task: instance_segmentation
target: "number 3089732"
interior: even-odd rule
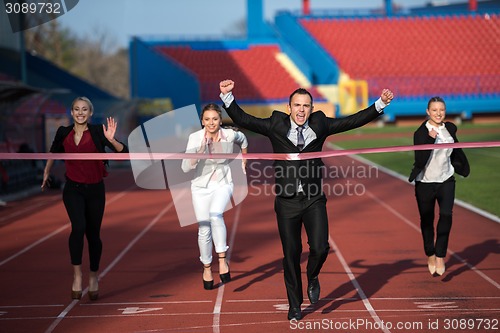
[[[57,2],[56,3],[44,2],[22,3],[11,3],[7,2],[5,5],[6,13],[9,14],[13,13],[18,15],[19,13],[26,14],[30,13],[33,14],[37,13],[44,14],[61,14],[61,4]]]

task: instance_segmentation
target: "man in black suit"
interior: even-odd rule
[[[288,320],[301,319],[301,305],[303,301],[300,260],[302,250],[301,229],[303,223],[308,237],[309,253],[307,268],[308,287],[307,292],[311,305],[319,301],[320,287],[318,276],[329,251],[328,236],[328,220],[326,208],[326,197],[322,190],[322,177],[324,165],[321,159],[316,159],[287,161],[283,160],[275,161],[275,211],[284,255],[283,264],[285,282],[289,304]],[[387,89],[383,90],[381,96],[376,102],[366,109],[344,118],[329,118],[322,112],[313,112],[313,97],[307,90],[299,88],[289,96],[288,114],[275,110],[269,118],[257,118],[246,113],[239,107],[232,94],[235,83],[231,80],[220,81],[221,98],[228,114],[237,125],[268,137],[275,153],[321,152],[325,139],[330,135],[362,126],[379,117],[393,98],[393,93]]]

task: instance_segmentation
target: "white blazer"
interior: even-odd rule
[[[182,162],[182,170],[186,173],[195,168],[195,176],[192,181],[192,185],[198,187],[207,187],[210,181],[232,183],[231,171],[227,159],[198,159],[194,160],[185,158]],[[212,143],[211,153],[233,153],[234,144],[238,144],[243,149],[248,147],[248,143],[245,135],[241,132],[225,128],[220,128],[220,135],[221,141]],[[205,139],[205,129],[202,129],[190,134],[186,150],[186,153],[196,153],[204,143]],[[207,150],[205,153],[209,153]]]

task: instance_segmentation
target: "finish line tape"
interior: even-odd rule
[[[302,153],[274,153],[218,154],[178,153],[160,153],[156,152],[146,153],[48,153],[0,153],[0,160],[45,160],[49,159],[58,160],[171,160],[194,159],[238,159],[261,160],[302,160],[320,158],[360,154],[379,153],[398,152],[420,150],[428,150],[452,148],[481,148],[500,147],[500,141],[487,141],[485,142],[475,142],[415,145],[382,147],[339,150],[331,150],[318,152]]]

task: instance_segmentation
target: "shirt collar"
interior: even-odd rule
[[[290,116],[291,128],[291,129],[296,130],[299,125],[298,125],[293,121],[291,117]],[[302,125],[303,129],[309,128],[308,127],[308,120]]]
[[[222,130],[222,127],[217,133],[217,135],[215,139],[215,140],[212,141],[217,142],[221,141],[221,139],[226,139],[226,138]],[[207,138],[208,138],[208,136],[204,136]]]
[[[425,125],[430,132],[433,129],[437,130],[441,130],[445,128],[445,124],[443,123],[439,126],[438,127],[431,125],[429,121],[427,121]]]

